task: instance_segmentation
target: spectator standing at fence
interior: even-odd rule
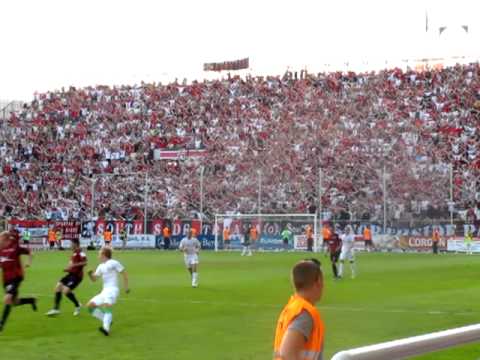
[[[328,224],[324,224],[322,228],[322,248],[327,245],[329,240],[332,235],[332,230],[331,230],[329,225]]]
[[[367,224],[364,229],[363,231],[363,235],[364,241],[365,250],[369,252],[374,249],[373,243],[372,234],[370,227],[371,226]]]
[[[432,234],[432,248],[433,254],[438,254],[438,250],[440,238],[440,233],[438,227],[435,227]]]
[[[170,242],[171,232],[169,227],[168,226],[166,224],[162,230],[163,240],[164,245],[164,249],[167,250],[170,248]]]
[[[252,252],[250,246],[251,246],[251,242],[250,238],[252,230],[252,225],[249,225],[244,233],[243,244],[243,249],[241,255],[242,256],[252,256]]]
[[[311,225],[307,225],[305,230],[305,234],[307,241],[307,251],[313,252],[313,245],[314,241],[313,236],[313,230]]]
[[[468,255],[471,255],[472,253],[472,248],[473,238],[473,234],[470,228],[466,231],[464,239],[465,250]]]
[[[127,245],[128,237],[127,231],[124,227],[120,232],[120,241],[121,239],[123,249],[125,249]]]
[[[230,231],[229,227],[225,226],[223,230],[223,236],[224,250],[229,250],[230,248]]]
[[[250,228],[250,240],[251,246],[254,246],[257,242],[259,239],[259,232],[256,225],[251,225]]]
[[[31,233],[27,228],[23,230],[22,235],[23,244],[28,246],[30,244],[31,238]]]
[[[62,231],[61,229],[57,229],[55,233],[56,239],[56,241],[58,249],[62,250],[63,249],[62,244],[62,238],[63,236]]]
[[[324,285],[322,273],[319,260],[313,259],[309,259],[298,262],[292,269],[292,282],[295,289],[295,294],[291,297],[289,301],[282,311],[277,322],[274,343],[274,359],[279,360],[302,359],[321,360],[323,352],[325,328],[319,312],[315,305],[322,297]]]
[[[49,247],[51,250],[54,249],[56,241],[57,241],[57,235],[55,230],[54,227],[50,227],[48,230],[48,235],[47,233]]]
[[[284,250],[288,250],[289,244],[291,241],[293,235],[291,230],[289,229],[287,225],[286,225],[281,234],[283,245]]]
[[[107,227],[104,231],[103,235],[104,243],[105,246],[111,247],[112,240],[113,238],[113,234],[111,230]]]
[[[192,227],[191,229],[192,233],[192,237],[197,238],[198,233],[196,228]]]

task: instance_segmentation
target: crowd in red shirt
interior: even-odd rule
[[[478,63],[422,72],[394,69],[373,73],[286,74],[282,77],[235,78],[191,83],[143,84],[131,86],[72,88],[35,95],[35,100],[11,115],[1,128],[0,147],[2,175],[0,185],[1,215],[23,218],[90,218],[92,176],[102,174],[119,175],[95,177],[95,216],[119,217],[143,217],[144,176],[121,174],[149,171],[148,208],[149,217],[192,217],[200,208],[200,167],[204,166],[204,213],[211,214],[229,211],[256,212],[260,171],[262,184],[262,212],[307,212],[317,201],[319,168],[322,173],[323,207],[334,214],[347,211],[359,217],[368,215],[372,221],[383,217],[383,171],[385,167],[390,218],[416,217],[423,212],[445,216],[450,193],[450,165],[453,170],[454,201],[457,209],[471,209],[475,207],[477,177],[479,173],[480,68]],[[154,160],[155,149],[206,149],[206,156],[196,160],[185,158],[179,161]]]

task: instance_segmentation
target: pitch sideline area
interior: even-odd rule
[[[64,298],[60,317],[51,319],[43,316],[53,303],[53,288],[68,260],[69,252],[36,252],[33,267],[27,270],[27,278],[20,293],[38,295],[40,308],[37,314],[26,308],[14,309],[4,332],[0,334],[0,356],[31,360],[89,359],[93,358],[112,359],[224,359],[239,360],[271,358],[274,327],[279,311],[290,295],[289,269],[298,260],[312,255],[305,253],[261,253],[249,258],[240,257],[238,253],[201,252],[200,287],[192,290],[180,252],[142,251],[117,251],[115,255],[127,266],[131,279],[132,294],[122,295],[114,311],[114,322],[111,338],[104,338],[97,331],[98,323],[84,310],[79,318],[72,317],[73,305]],[[353,280],[348,277],[340,281],[333,281],[328,260],[321,254],[316,254],[322,262],[326,278],[325,295],[319,306],[327,327],[326,346],[327,360],[338,350],[480,322],[479,257],[463,255],[396,254],[358,254],[359,276]],[[445,359],[478,357],[478,346],[471,345],[424,356],[418,359]],[[99,290],[100,284],[94,284],[85,279],[77,291],[78,298],[84,303]],[[96,252],[89,252],[89,270],[98,264]]]

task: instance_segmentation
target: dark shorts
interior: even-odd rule
[[[373,242],[370,238],[369,240],[364,240],[364,245],[367,246],[373,246]]]
[[[341,249],[337,251],[332,253],[331,251],[330,255],[330,259],[332,263],[337,263],[339,259],[341,253]]]
[[[81,282],[82,280],[83,279],[78,276],[74,274],[67,274],[67,275],[63,277],[60,281],[60,283],[67,287],[71,290],[74,290]]]
[[[23,281],[23,278],[19,277],[21,278],[16,278],[12,280],[8,281],[4,283],[4,287],[5,293],[11,295],[15,298],[16,298],[18,294],[18,290],[22,281]]]
[[[288,238],[284,238],[283,240],[283,244],[286,245],[288,245],[289,239]]]

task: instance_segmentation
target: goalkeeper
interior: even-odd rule
[[[291,241],[293,235],[291,230],[287,227],[289,226],[287,224],[281,234],[281,236],[283,244],[283,248],[284,250],[288,250],[289,246],[289,242]]]

